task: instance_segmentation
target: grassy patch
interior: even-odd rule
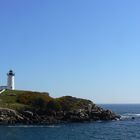
[[[13,109],[18,110],[24,109],[26,106],[26,108],[30,106],[27,104],[22,103],[18,102],[18,99],[20,95],[26,95],[30,94],[31,96],[31,97],[35,95],[42,95],[41,93],[37,92],[26,91],[18,90],[8,90],[4,91],[1,95],[0,93],[0,107]],[[49,94],[43,93],[47,95]]]
[[[69,96],[59,97],[61,98],[56,98],[56,99],[49,96],[50,95],[46,93],[34,92],[30,91],[14,90],[7,90],[0,94],[0,107],[14,109],[19,111],[24,109],[25,107],[26,109],[29,108],[34,110],[47,111],[67,111],[84,108],[88,106],[88,104],[91,104],[92,102],[88,100],[77,98]]]

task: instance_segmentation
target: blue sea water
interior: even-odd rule
[[[100,105],[104,108],[110,109],[114,111],[122,116],[122,119],[119,121],[110,121],[106,122],[102,121],[89,123],[74,123],[64,124],[45,126],[28,126],[24,125],[8,126],[0,126],[0,140],[140,140],[140,105]],[[133,116],[136,119],[132,119]]]

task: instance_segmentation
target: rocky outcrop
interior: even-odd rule
[[[120,116],[115,114],[115,113],[110,110],[105,110],[98,106],[90,102],[90,104],[87,104],[76,109],[76,108],[70,110],[60,111],[56,111],[52,110],[48,112],[40,112],[28,110],[21,111],[19,112],[11,109],[5,108],[0,108],[0,124],[51,124],[63,122],[79,122],[90,121],[105,120],[103,121],[115,120],[120,119]]]
[[[75,111],[67,112],[64,117],[64,120],[68,121],[72,121],[76,122],[79,121],[77,122],[89,121],[93,121],[102,120],[107,121],[112,120],[116,120],[120,119],[120,116],[115,114],[115,113],[110,110],[106,110],[100,109],[96,111],[92,110],[90,111],[92,112],[90,112],[86,110],[82,110],[78,111],[80,110]]]
[[[38,112],[34,112],[27,110],[20,112],[20,113],[14,110],[6,108],[0,108],[0,124],[51,124],[63,122],[78,122],[93,121],[102,120],[106,121],[111,120],[115,120],[120,119],[120,116],[115,114],[115,113],[110,110],[105,110],[99,107],[94,104],[90,105],[84,108],[72,110],[70,111],[60,111],[54,112],[51,114],[43,113],[40,115],[36,113]]]
[[[14,124],[22,121],[24,118],[21,116],[14,110],[6,108],[0,108],[0,124]]]

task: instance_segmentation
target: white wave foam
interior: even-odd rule
[[[21,128],[39,128],[37,127],[42,128],[59,128],[61,126],[50,125],[46,126],[48,125],[10,125],[6,127],[8,127]]]
[[[139,113],[135,114],[137,113],[126,113],[122,115],[121,116],[121,120],[132,119],[140,119],[140,114]]]

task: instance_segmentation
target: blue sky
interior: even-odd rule
[[[16,88],[19,89],[43,91],[48,91],[51,96],[57,97],[65,95],[70,95],[90,99],[97,103],[140,103],[140,38],[140,0],[68,0],[26,0],[22,1],[16,0],[0,0],[0,80],[0,84],[6,84],[6,74],[10,68],[16,72]]]

